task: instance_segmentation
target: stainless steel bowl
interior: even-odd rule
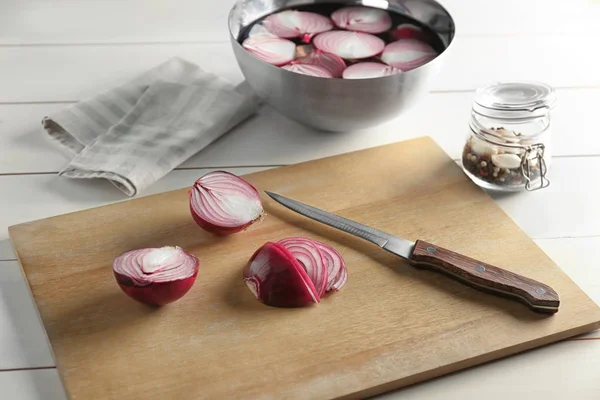
[[[432,81],[440,69],[448,49],[454,38],[455,28],[453,18],[440,4],[432,0],[238,0],[230,11],[228,23],[231,43],[239,66],[247,82],[257,95],[285,116],[317,129],[328,131],[345,131],[365,128],[377,125],[394,118],[417,102],[419,98],[429,90]],[[386,9],[406,15],[426,25],[440,37],[444,50],[436,59],[418,68],[398,75],[360,80],[328,79],[298,74],[266,63],[245,50],[237,40],[241,30],[263,16],[287,8],[320,3],[340,3],[350,5],[362,5]]]

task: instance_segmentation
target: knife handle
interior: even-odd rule
[[[477,289],[512,298],[523,302],[535,311],[547,313],[557,313],[560,304],[558,294],[550,287],[537,281],[443,248],[421,240],[417,240],[409,260],[415,267],[432,268],[440,272],[444,272]]]

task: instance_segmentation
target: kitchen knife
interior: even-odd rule
[[[401,238],[342,217],[271,192],[265,191],[271,198],[286,207],[302,215],[373,243],[387,251],[407,260],[412,266],[425,268],[444,273],[474,288],[523,302],[534,311],[552,314],[558,311],[560,302],[557,293],[550,287],[537,281],[480,261],[427,242],[422,240],[414,242]]]

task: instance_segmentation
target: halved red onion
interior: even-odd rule
[[[295,43],[289,40],[265,34],[257,34],[257,35],[250,37],[243,41],[242,46],[248,51],[263,61],[276,66],[284,65],[292,61],[295,57],[296,47]]]
[[[263,25],[272,33],[282,38],[294,38],[301,37],[303,42],[308,43],[315,34],[331,30],[333,26],[332,20],[322,15],[316,13],[291,10],[286,10],[269,16],[263,21]]]
[[[255,187],[235,174],[224,171],[214,171],[204,175],[197,180],[189,192],[189,202],[191,213],[196,223],[205,230],[220,235],[227,235],[240,232],[262,218],[264,212],[259,192]]]
[[[314,38],[313,43],[316,48],[325,52],[334,54],[345,59],[360,59],[375,56],[383,51],[385,44],[383,40],[371,34],[359,32],[337,31],[331,31],[319,34]]]
[[[414,25],[410,24],[401,24],[392,30],[390,34],[392,40],[395,41],[402,39],[414,39],[423,40],[423,33],[422,29]]]
[[[361,62],[352,65],[345,69],[343,73],[343,79],[362,79],[375,78],[398,74],[400,74],[402,71],[394,67],[385,64],[374,62]]]
[[[243,279],[247,286],[259,301],[267,305],[277,307],[300,307],[320,302],[320,297],[311,280],[296,258],[280,243],[267,242],[253,254],[243,271]]]
[[[331,72],[324,68],[316,65],[308,65],[295,63],[291,63],[282,67],[282,68],[287,70],[293,72],[305,75],[324,78],[333,78]]]
[[[386,45],[381,57],[384,62],[403,71],[408,71],[423,65],[436,58],[437,52],[430,46],[426,43],[413,39],[402,39]]]
[[[165,246],[160,248],[147,248],[128,251],[116,258],[113,263],[113,273],[122,291],[132,298],[142,303],[157,306],[161,306],[176,301],[185,295],[193,286],[199,270],[199,261],[196,256],[178,247]]]
[[[278,243],[284,246],[304,268],[308,276],[311,280],[319,296],[323,296],[326,290],[328,282],[328,268],[323,253],[320,248],[315,242],[309,239],[298,237],[282,239]]]
[[[343,72],[346,68],[346,64],[344,60],[340,57],[334,54],[328,53],[318,49],[316,49],[306,56],[301,58],[298,58],[294,61],[301,64],[313,65],[325,68],[327,70],[331,73],[332,77],[337,78],[341,77]]]
[[[377,34],[387,31],[392,27],[392,20],[387,11],[381,9],[366,7],[344,7],[333,12],[331,17],[337,27],[348,30]]]

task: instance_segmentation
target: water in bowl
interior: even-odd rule
[[[406,72],[424,65],[436,58],[444,49],[443,42],[435,32],[423,24],[399,12],[364,6],[325,3],[293,7],[278,11],[260,18],[242,29],[237,39],[245,49],[263,61],[295,73],[325,78],[362,79],[373,78]]]

